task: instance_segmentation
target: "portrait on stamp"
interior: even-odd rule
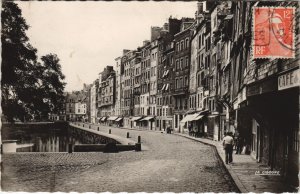
[[[294,16],[295,12],[294,8],[290,7],[255,7],[253,13],[253,58],[294,58],[294,40],[295,42],[294,33]]]

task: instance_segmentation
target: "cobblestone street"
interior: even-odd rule
[[[107,191],[114,192],[137,192],[141,191],[150,192],[164,192],[168,191],[173,192],[238,192],[237,188],[223,166],[214,148],[179,136],[156,132],[130,130],[113,128],[111,127],[113,134],[125,137],[129,130],[131,140],[137,141],[137,136],[141,135],[142,143],[146,149],[140,152],[133,151],[116,153],[28,153],[6,154],[2,156],[2,190],[7,191],[26,191],[30,192],[41,191],[52,192],[59,191],[68,192],[72,191],[81,192],[103,192]],[[108,128],[101,127],[101,130],[108,131]]]

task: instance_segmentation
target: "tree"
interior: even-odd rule
[[[40,79],[42,82],[41,88],[43,92],[44,96],[44,102],[48,107],[48,111],[44,112],[45,113],[47,112],[58,113],[62,111],[64,100],[64,95],[63,95],[65,84],[67,84],[62,81],[66,78],[65,77],[62,72],[61,69],[60,61],[56,54],[47,54],[49,55],[42,56],[41,59],[43,63],[41,68],[43,72],[42,73]]]
[[[15,3],[11,2],[3,2],[2,13],[1,12],[2,34],[1,38],[2,44],[2,63],[1,67],[2,75],[2,83],[1,87],[2,93],[2,100],[1,102],[3,113],[11,123],[17,118],[22,121],[27,120],[31,117],[46,118],[49,112],[59,113],[62,107],[63,99],[64,81],[64,76],[61,71],[61,66],[59,62],[59,58],[54,54],[49,54],[41,57],[41,62],[38,62],[36,52],[38,51],[30,45],[26,32],[29,27],[26,23],[25,19],[21,16],[21,11]]]
[[[36,53],[36,49],[32,47],[28,41],[28,38],[25,32],[29,27],[21,14],[21,11],[15,3],[11,2],[3,2],[2,12],[1,14],[2,34],[1,38],[2,44],[2,63],[1,67],[2,75],[1,85],[2,95],[2,106],[3,112],[7,117],[9,121],[13,121],[13,118],[18,118],[23,120],[29,110],[26,104],[28,99],[24,97],[23,91],[30,91],[36,82],[36,78],[32,76],[37,58]]]

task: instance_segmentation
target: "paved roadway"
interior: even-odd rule
[[[115,128],[111,128],[113,134],[119,135],[125,137],[128,130],[130,132],[131,139],[138,141],[136,136],[140,135],[145,149],[139,153],[134,151],[115,153],[28,153],[6,154],[2,156],[2,191],[26,191],[31,192],[40,191],[53,192],[57,191],[68,192],[72,191],[81,192],[103,192],[107,191],[114,192],[168,192],[238,192],[237,188],[224,168],[215,151],[212,147],[175,135],[156,132],[129,130]],[[104,131],[108,131],[108,128],[100,127]]]

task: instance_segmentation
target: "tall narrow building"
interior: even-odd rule
[[[190,42],[192,35],[192,29],[194,26],[194,19],[190,18],[182,18],[180,32],[176,34],[174,38],[175,44],[175,53],[174,57],[175,63],[175,87],[173,95],[175,103],[174,116],[174,127],[175,131],[182,132],[187,131],[188,125],[183,119],[188,110],[189,88],[190,61],[191,55]]]

